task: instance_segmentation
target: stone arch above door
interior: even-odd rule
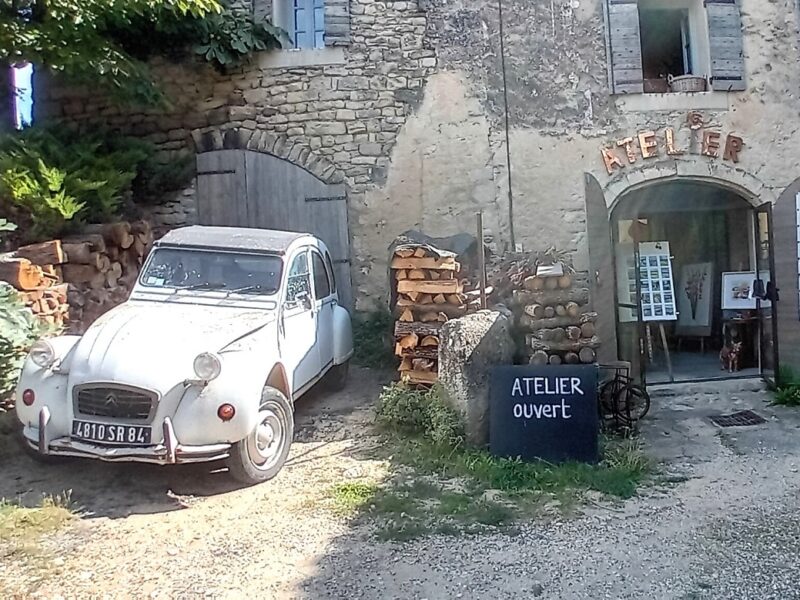
[[[758,206],[766,202],[776,203],[777,197],[776,192],[757,177],[740,168],[734,167],[720,161],[715,161],[701,157],[688,158],[650,163],[644,166],[621,171],[602,187],[609,214],[624,195],[639,188],[655,184],[678,180],[703,182],[727,189],[743,197],[753,206]]]
[[[293,141],[285,135],[276,135],[266,131],[234,127],[222,130],[218,129],[204,131],[199,129],[191,132],[197,154],[221,150],[246,150],[271,155],[289,162],[307,171],[326,184],[344,183],[344,174],[328,159],[317,154],[307,145]]]

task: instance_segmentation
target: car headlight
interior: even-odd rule
[[[30,356],[32,361],[38,366],[42,368],[48,368],[53,365],[56,359],[55,351],[52,345],[47,340],[39,340],[33,344],[30,350]]]
[[[206,381],[210,381],[218,377],[221,371],[221,360],[214,354],[205,352],[198,355],[194,360],[193,366],[195,373],[199,379]]]

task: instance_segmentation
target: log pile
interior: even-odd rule
[[[518,328],[525,332],[524,345],[529,362],[534,365],[587,364],[594,363],[596,359],[596,350],[601,343],[595,332],[596,313],[586,312],[585,308],[589,300],[589,293],[584,283],[573,274],[566,272],[562,275],[546,276],[527,276],[523,282],[523,289],[512,291],[512,302],[516,309]]]
[[[153,233],[147,221],[137,221],[88,226],[83,234],[21,247],[14,252],[0,256],[0,281],[6,281],[17,289],[26,305],[45,323],[80,334],[98,317],[127,298],[138,276],[143,261],[153,242]]]
[[[400,359],[399,371],[402,380],[415,384],[434,384],[438,377],[438,360],[439,330],[443,322],[478,309],[480,303],[479,292],[469,291],[469,281],[465,279],[455,255],[422,245],[405,244],[395,249],[390,265],[396,300],[393,307],[395,319],[395,353]]]

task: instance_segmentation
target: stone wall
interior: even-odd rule
[[[348,47],[327,49],[318,56],[328,64],[275,68],[276,52],[266,53],[249,66],[224,75],[200,64],[153,65],[175,107],[170,112],[131,111],[80,90],[69,90],[49,81],[38,89],[37,116],[88,123],[97,121],[155,141],[167,152],[195,149],[195,140],[232,129],[268,132],[283,157],[331,167],[348,186],[355,286],[360,308],[385,297],[387,246],[398,233],[413,227],[438,236],[474,230],[476,211],[483,210],[490,235],[499,250],[511,241],[511,220],[497,2],[484,0],[350,0],[351,40]],[[586,269],[588,257],[584,203],[584,173],[590,173],[602,184],[609,206],[629,187],[678,175],[723,182],[756,200],[773,200],[796,176],[800,153],[798,142],[798,35],[793,0],[741,0],[748,88],[746,92],[655,96],[611,96],[608,91],[602,0],[504,1],[504,15],[515,241],[530,250],[553,244],[573,252],[577,269]],[[657,130],[662,145],[664,127],[675,127],[680,145],[689,144],[688,110],[701,110],[709,125],[742,136],[746,145],[738,164],[688,153],[679,157],[658,156],[606,174],[599,147],[640,131]],[[173,226],[194,218],[190,191],[156,212],[162,221]]]

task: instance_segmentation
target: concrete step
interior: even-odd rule
[[[649,385],[646,389],[652,398],[664,398],[702,394],[715,395],[727,395],[746,392],[762,392],[768,389],[766,383],[759,377],[749,378],[733,379],[696,382]]]

